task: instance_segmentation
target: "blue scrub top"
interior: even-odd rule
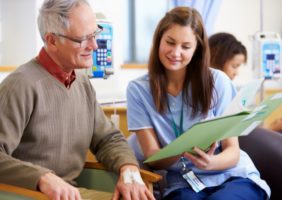
[[[168,95],[168,101],[171,113],[168,111],[162,115],[158,113],[154,104],[150,88],[148,75],[145,75],[130,82],[127,89],[127,111],[128,127],[129,131],[133,132],[137,130],[150,128],[154,129],[160,144],[162,148],[176,139],[176,138],[173,128],[171,114],[179,130],[180,116],[182,108],[182,91],[176,96]],[[240,152],[240,159],[236,166],[223,171],[210,171],[198,169],[188,160],[185,161],[187,167],[193,170],[193,171],[207,187],[217,186],[221,184],[229,178],[233,176],[238,176],[251,179],[263,189],[264,189],[269,198],[270,195],[270,188],[264,180],[260,179],[260,175],[250,158],[242,149]],[[215,89],[213,93],[215,102],[214,100],[206,118],[210,118],[220,116],[236,94],[236,90],[231,81],[222,71],[210,68],[214,79]],[[168,169],[167,178],[168,187],[166,193],[167,194],[176,189],[187,187],[187,182],[181,177],[181,166],[179,162],[177,162]],[[187,105],[183,107],[183,130],[187,130],[194,124],[204,119],[200,112],[195,117],[191,118],[192,108]],[[137,158],[142,166],[142,162],[144,161],[144,157],[135,134],[132,134],[129,138],[129,143],[135,152]],[[221,151],[220,142],[215,152],[217,153]]]

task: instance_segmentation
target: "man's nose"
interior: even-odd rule
[[[92,50],[94,51],[99,48],[98,47],[97,41],[95,37],[92,37],[88,39],[88,48],[94,49]]]

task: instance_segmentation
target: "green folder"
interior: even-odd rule
[[[143,162],[146,163],[155,161],[174,156],[179,155],[185,152],[193,152],[192,149],[196,146],[204,150],[208,149],[212,143],[231,137],[238,136],[246,135],[248,134],[259,125],[274,111],[279,108],[282,104],[282,93],[278,93],[270,97],[264,101],[256,107],[251,111],[244,111],[230,115],[225,116],[216,118],[209,120],[197,123],[172,142],[150,157]]]

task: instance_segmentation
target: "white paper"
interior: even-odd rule
[[[246,128],[240,135],[241,136],[246,136],[247,135],[255,129],[258,125],[262,123],[262,121],[254,121],[251,125]]]
[[[278,93],[274,95],[271,99],[272,100],[273,100],[277,99],[282,98],[282,93]]]
[[[261,87],[263,80],[264,79],[256,79],[252,81],[251,81],[241,88],[230,104],[225,110],[223,114],[223,116],[229,115],[237,113],[244,111],[249,111],[250,108],[249,107],[254,104],[256,95],[259,90]]]

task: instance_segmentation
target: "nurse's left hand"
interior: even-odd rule
[[[214,157],[214,153],[216,148],[216,143],[213,143],[210,147],[208,151],[206,152],[201,149],[197,147],[194,147],[193,150],[195,153],[196,154],[192,154],[187,152],[183,153],[183,156],[191,161],[197,168],[205,170],[211,170],[213,169],[215,165],[214,161],[215,161]]]

